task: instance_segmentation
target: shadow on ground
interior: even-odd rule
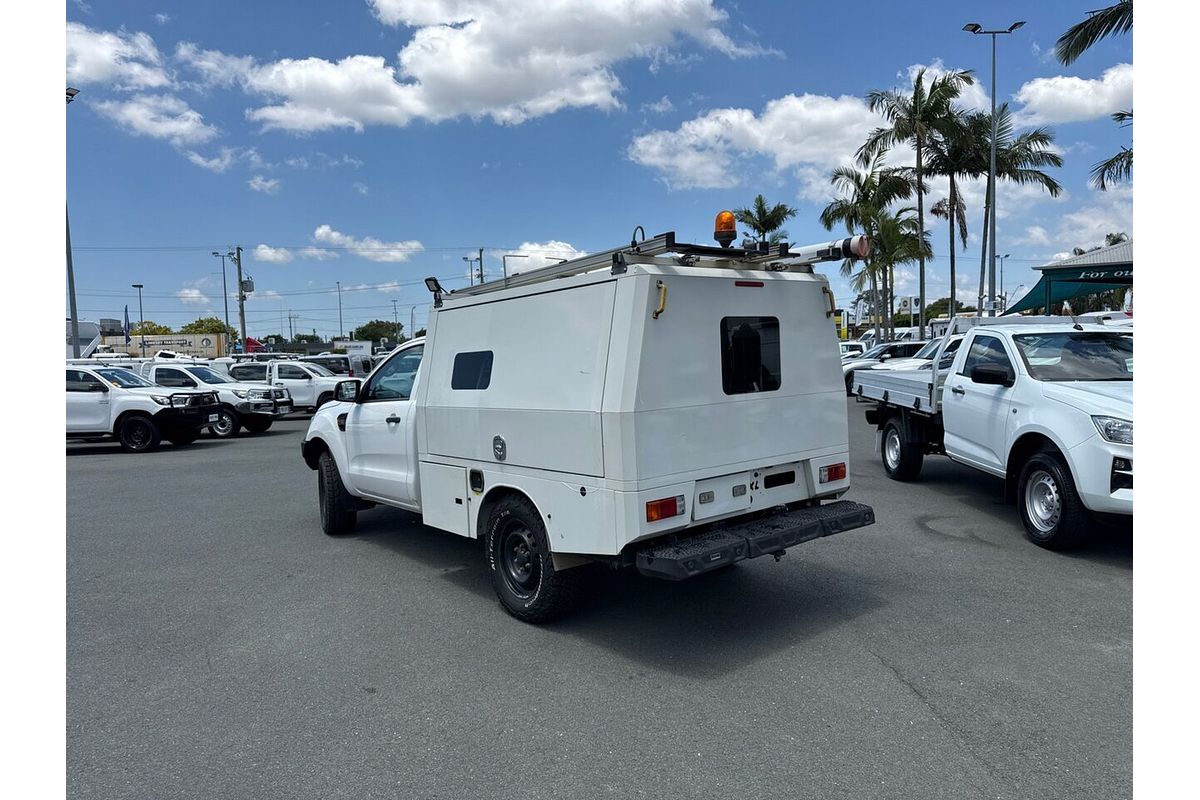
[[[850,571],[803,561],[804,545],[790,552],[781,565],[764,558],[741,563],[714,573],[677,583],[646,577],[630,569],[616,571],[602,565],[579,567],[584,595],[577,611],[540,629],[582,639],[653,669],[699,679],[717,678],[780,650],[801,643],[883,604],[867,579]],[[360,515],[356,537],[417,561],[467,591],[496,603],[481,543],[424,526],[416,515],[401,510],[377,508]],[[904,591],[902,586],[892,586],[887,591]]]

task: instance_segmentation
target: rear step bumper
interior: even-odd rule
[[[636,567],[642,574],[672,580],[681,580],[749,558],[783,553],[787,548],[814,539],[870,525],[875,522],[874,510],[869,506],[851,501],[837,501],[823,506],[797,509],[700,534],[674,543],[654,544],[636,552]]]

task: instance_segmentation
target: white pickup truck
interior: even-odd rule
[[[202,362],[190,362],[171,359],[164,362],[148,361],[141,365],[139,373],[157,385],[176,388],[197,388],[211,391],[216,394],[221,405],[217,420],[209,426],[210,434],[218,438],[235,437],[243,427],[250,433],[262,433],[270,428],[275,419],[293,413],[292,401],[287,389],[246,383],[238,383],[222,372]]]
[[[275,360],[266,362],[247,362],[233,365],[229,369],[230,376],[238,382],[257,384],[265,383],[279,389],[286,389],[290,396],[295,410],[315,410],[333,399],[338,383],[345,379],[318,364],[292,360]]]
[[[152,383],[128,369],[105,366],[86,366],[68,363],[66,367],[66,438],[88,440],[113,436],[128,452],[145,452],[155,449],[163,438],[177,445],[190,444],[198,438],[203,427],[216,421],[219,407],[216,395],[211,391],[169,390]]]
[[[1055,550],[1075,546],[1087,539],[1091,514],[1131,516],[1133,508],[1132,431],[1133,341],[1129,329],[1099,324],[1079,324],[1062,317],[1005,317],[989,319],[955,318],[941,348],[965,330],[961,345],[945,370],[863,370],[855,373],[854,394],[877,403],[866,416],[878,428],[883,465],[890,478],[910,481],[919,475],[925,453],[942,453],[959,462],[1006,479],[1008,497],[1016,499],[1026,534],[1033,543]],[[946,366],[939,351],[931,363]]]
[[[419,513],[426,525],[484,541],[493,585],[504,610],[523,621],[542,622],[568,609],[579,583],[576,567],[593,561],[675,581],[766,554],[778,558],[792,545],[874,523],[871,507],[838,499],[849,487],[847,418],[828,283],[811,264],[862,256],[869,245],[861,236],[798,250],[783,244],[744,249],[682,244],[669,234],[446,294],[434,278],[425,281],[435,296],[426,338],[399,346],[363,383],[339,383],[337,400],[316,412],[302,443],[303,458],[317,474],[321,525],[328,535],[352,531],[359,510],[379,503]],[[722,216],[727,229],[732,240],[732,215]]]

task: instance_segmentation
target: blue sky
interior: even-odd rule
[[[508,262],[516,270],[545,258],[617,246],[640,224],[650,234],[673,229],[685,240],[709,241],[715,211],[749,203],[758,191],[800,210],[787,227],[792,241],[807,243],[831,239],[816,218],[831,196],[828,171],[847,160],[876,122],[861,100],[868,90],[903,84],[914,66],[975,70],[981,82],[963,97],[966,105],[985,106],[990,88],[989,41],[960,31],[969,20],[996,28],[1024,18],[1028,25],[999,42],[1000,95],[1028,123],[1052,126],[1066,164],[1054,174],[1067,191],[1056,201],[1034,190],[999,187],[999,238],[1008,289],[1037,280],[1031,268],[1075,247],[1099,244],[1108,230],[1132,232],[1130,187],[1100,193],[1086,186],[1089,168],[1131,140],[1107,115],[1132,106],[1132,42],[1128,36],[1104,41],[1067,68],[1052,58],[1053,41],[1096,3],[732,3],[716,0],[562,1],[414,0],[165,3],[88,1],[67,3],[67,81],[83,91],[67,113],[68,193],[81,317],[119,317],[126,302],[136,315],[135,282],[144,283],[146,317],[175,326],[209,313],[223,314],[220,261],[209,254],[239,243],[257,290],[247,305],[250,336],[286,331],[289,312],[297,330],[338,333],[337,281],[341,281],[344,329],[398,312],[406,325],[412,305],[420,328],[429,301],[420,279],[437,274],[447,286],[466,284],[465,257],[485,248],[485,273],[498,275],[505,251],[531,257]],[[945,224],[930,219],[936,256],[927,273],[929,300],[949,293]],[[960,298],[973,303],[980,253],[974,239],[960,258]],[[982,185],[966,188],[971,234],[981,225]],[[828,270],[840,300],[852,295],[832,264]],[[900,275],[901,288],[916,291],[915,267]],[[935,184],[930,203],[946,194]]]

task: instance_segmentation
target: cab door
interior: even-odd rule
[[[960,371],[947,376],[943,390],[944,445],[948,455],[997,474],[1003,474],[1006,457],[1006,432],[1013,402],[1013,386],[976,383],[971,377],[972,370],[979,365],[993,365],[1006,368],[1012,380],[1016,377],[1012,359],[1003,340],[996,335],[977,333],[968,345],[969,349]]]
[[[275,365],[275,375],[274,386],[287,389],[292,397],[294,406],[315,406],[317,393],[313,376],[303,368],[294,364],[282,363]]]
[[[414,503],[414,477],[416,466],[414,405],[412,399],[413,391],[423,354],[423,345],[419,344],[400,351],[374,370],[360,391],[360,399],[347,413],[345,429],[346,433],[349,482],[362,494],[403,504]]]
[[[97,377],[85,371],[68,369],[66,373],[66,432],[99,432],[108,430],[111,405],[109,388]]]

